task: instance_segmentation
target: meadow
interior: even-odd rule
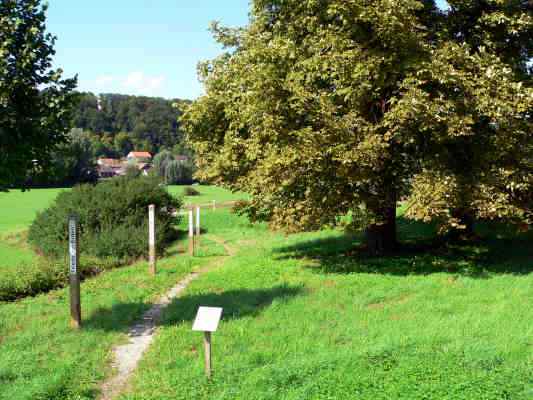
[[[201,250],[194,258],[185,254],[186,240],[179,240],[158,264],[160,273],[154,278],[150,276],[145,262],[103,273],[82,283],[82,312],[85,327],[78,333],[68,328],[68,290],[62,289],[10,303],[0,303],[0,399],[97,399],[101,380],[114,373],[110,365],[110,348],[126,340],[126,329],[149,307],[153,300],[189,272],[215,260],[223,266],[200,277],[164,312],[159,330],[121,399],[472,399],[531,399],[533,395],[533,308],[533,233],[518,234],[496,224],[477,226],[478,242],[448,245],[433,240],[433,227],[398,218],[403,250],[394,256],[373,259],[356,250],[361,239],[358,235],[348,236],[337,230],[288,235],[269,231],[264,224],[253,225],[226,209],[204,211]],[[214,378],[210,382],[204,376],[202,334],[190,330],[199,305],[224,307],[222,322],[213,337]],[[231,256],[211,239],[223,239],[232,250]]]

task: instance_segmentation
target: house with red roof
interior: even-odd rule
[[[131,151],[127,156],[127,160],[130,162],[140,163],[144,163],[151,162],[152,158],[152,156],[149,152],[141,151]]]

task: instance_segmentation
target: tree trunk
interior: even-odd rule
[[[453,213],[454,217],[458,219],[462,228],[456,228],[451,230],[449,237],[452,241],[457,241],[470,240],[475,237],[474,228],[474,218],[471,214],[464,210],[455,210]]]
[[[366,243],[369,252],[374,255],[380,255],[394,251],[397,247],[396,226],[396,205],[394,201],[393,205],[380,209],[378,212],[374,211],[379,222],[368,226],[366,230]]]

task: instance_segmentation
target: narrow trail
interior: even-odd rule
[[[181,280],[165,294],[158,299],[147,312],[144,313],[140,320],[130,328],[128,333],[129,339],[128,343],[118,346],[113,349],[113,359],[112,366],[117,373],[105,380],[101,386],[100,400],[110,400],[122,393],[127,386],[130,377],[136,368],[144,353],[149,347],[153,340],[157,330],[157,326],[163,311],[174,299],[179,297],[183,293],[190,283],[202,275],[222,266],[228,258],[235,255],[236,250],[222,239],[209,235],[209,239],[223,246],[228,256],[216,258],[203,267],[191,273]]]

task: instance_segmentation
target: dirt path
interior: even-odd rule
[[[141,318],[137,323],[130,328],[128,334],[129,338],[129,342],[123,345],[118,346],[113,349],[113,358],[112,367],[116,370],[116,374],[110,377],[102,384],[100,398],[102,400],[109,400],[113,399],[121,393],[126,387],[129,379],[131,375],[136,368],[144,353],[149,347],[155,335],[157,329],[157,325],[163,311],[172,301],[183,293],[190,283],[205,273],[222,266],[227,258],[217,258],[198,270],[189,274],[179,282],[164,295],[157,300],[153,305]],[[210,235],[209,239],[223,246],[230,257],[234,255],[236,250],[220,239]]]

